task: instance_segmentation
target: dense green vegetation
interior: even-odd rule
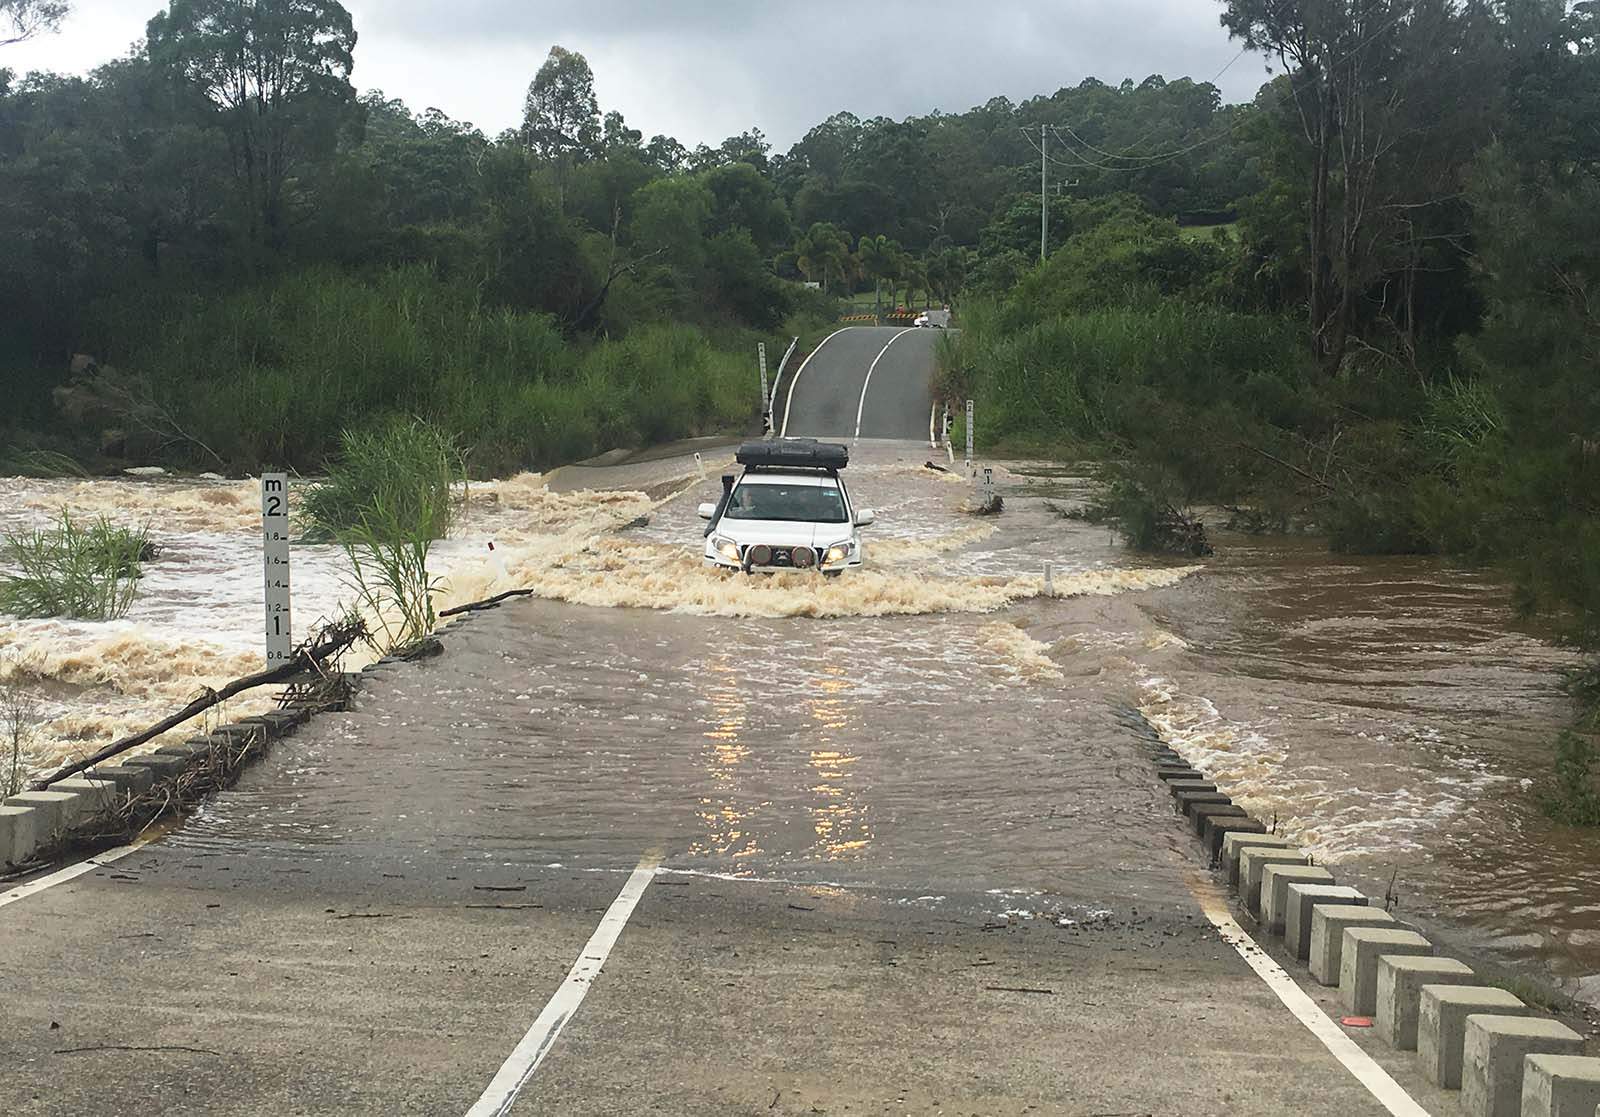
[[[322,467],[347,427],[418,416],[460,435],[475,474],[568,460],[605,448],[747,425],[756,417],[752,349],[764,337],[781,350],[793,334],[813,336],[839,312],[831,300],[802,286],[808,278],[835,294],[871,292],[874,306],[953,299],[971,283],[1005,286],[1038,256],[1038,145],[1049,144],[1086,195],[1126,191],[1157,212],[1214,221],[1260,184],[1236,132],[1248,109],[1222,107],[1216,88],[1186,80],[1083,84],[1016,105],[999,98],[969,112],[896,121],[835,114],[781,155],[755,130],[692,151],[666,135],[646,139],[616,112],[602,113],[586,60],[557,46],[530,83],[522,127],[497,137],[350,85],[358,31],[337,0],[176,0],[154,14],[145,43],[86,78],[0,72],[0,365],[0,387],[12,403],[0,420],[6,459],[31,472],[57,450],[93,464],[154,461],[198,468]],[[1126,173],[1068,157],[1070,138],[1151,152],[1198,144],[1193,154]],[[47,30],[65,5],[7,0],[20,34]],[[1055,245],[1069,235],[1068,198],[1055,199]]]
[[[980,400],[980,438],[1026,448],[1069,446],[1107,459],[1108,505],[1131,539],[1157,545],[1172,540],[1150,526],[1162,509],[1224,504],[1240,527],[1323,531],[1336,549],[1372,553],[1435,553],[1504,563],[1517,574],[1522,606],[1545,611],[1579,647],[1600,649],[1600,156],[1600,4],[1550,1],[1288,4],[1227,0],[1223,21],[1242,41],[1279,59],[1284,73],[1263,90],[1238,133],[1261,182],[1236,200],[1238,223],[1209,235],[1181,235],[1142,198],[1068,204],[1068,237],[1043,265],[967,304],[964,335],[945,352],[946,390]],[[1565,739],[1551,813],[1571,821],[1595,819],[1591,747],[1576,735]],[[1600,705],[1587,700],[1584,730],[1600,728]]]
[[[1586,0],[1217,0],[1223,25],[1276,72],[1250,105],[1224,106],[1214,85],[1188,79],[1082,83],[1047,96],[895,121],[833,114],[782,154],[757,129],[693,150],[601,111],[585,59],[558,46],[530,83],[522,127],[497,137],[350,85],[357,30],[337,0],[171,0],[133,54],[84,78],[0,73],[0,392],[0,459],[31,470],[62,471],[61,450],[81,460],[153,460],[200,467],[323,466],[344,436],[375,438],[417,420],[449,433],[475,476],[754,422],[753,343],[817,335],[841,310],[956,301],[965,330],[944,349],[943,392],[977,399],[984,444],[1093,453],[1111,464],[1106,505],[1141,543],[1195,548],[1183,510],[1220,503],[1243,528],[1319,530],[1346,551],[1438,553],[1506,564],[1528,609],[1544,609],[1579,646],[1600,646],[1600,1]],[[20,35],[50,27],[62,4],[7,0]],[[1056,188],[1040,198],[1041,161]]]

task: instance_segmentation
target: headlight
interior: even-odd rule
[[[825,565],[846,561],[853,552],[853,542],[847,541],[829,547],[824,558]]]
[[[727,561],[737,565],[741,563],[741,556],[737,543],[730,539],[720,536],[713,536],[711,541],[713,549],[719,556]]]

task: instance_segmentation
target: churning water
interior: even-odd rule
[[[426,843],[449,855],[501,857],[637,851],[639,841],[667,841],[679,864],[705,871],[889,884],[933,863],[962,866],[975,886],[1005,877],[1024,891],[1122,866],[1101,863],[1152,805],[1147,771],[1118,762],[1132,710],[1243,803],[1380,895],[1393,879],[1404,911],[1436,913],[1514,959],[1540,962],[1568,981],[1600,970],[1600,839],[1545,823],[1529,786],[1549,771],[1551,738],[1568,713],[1555,676],[1568,657],[1512,623],[1504,588],[1488,577],[1418,560],[1332,558],[1313,541],[1224,538],[1205,567],[1138,561],[1100,530],[1061,518],[1053,506],[1077,495],[1076,481],[1003,473],[1004,515],[971,516],[972,487],[906,444],[864,444],[847,474],[857,501],[878,511],[865,571],[838,579],[729,577],[702,567],[696,503],[714,498],[726,460],[672,459],[614,469],[573,469],[472,487],[461,526],[435,549],[442,607],[524,587],[543,600],[497,612],[451,650],[451,683],[430,691],[426,674],[332,732],[351,742],[438,741],[385,758],[386,780],[452,790],[471,806],[454,818],[421,820]],[[60,508],[150,526],[161,549],[130,617],[110,625],[0,619],[8,673],[25,679],[47,705],[37,765],[96,745],[260,664],[258,493],[253,483],[0,481],[0,527],[41,524]],[[394,822],[392,794],[365,796],[376,747],[343,753],[308,744],[270,766],[282,791],[256,785],[192,822],[185,840],[352,846]],[[302,633],[348,597],[336,548],[295,548],[296,617]],[[345,786],[333,812],[292,790],[319,781]],[[628,810],[599,833],[591,808],[603,795]],[[934,797],[959,804],[936,813],[917,809]]]

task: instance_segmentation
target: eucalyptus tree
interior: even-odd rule
[[[1492,134],[1497,93],[1497,22],[1484,0],[1227,0],[1221,23],[1248,48],[1268,54],[1284,72],[1259,105],[1280,133],[1293,137],[1289,166],[1279,168],[1300,177],[1289,189],[1302,192],[1309,343],[1313,354],[1327,373],[1339,371],[1351,346],[1365,343],[1364,317],[1384,320],[1402,349],[1414,351],[1418,317],[1415,297],[1420,274],[1443,267],[1465,272],[1467,219],[1464,207],[1452,206],[1462,193],[1461,170]],[[1442,263],[1428,258],[1438,245],[1447,245],[1458,259]],[[1376,308],[1364,305],[1381,289]]]
[[[69,11],[69,5],[63,0],[0,0],[0,47],[21,42],[42,33],[56,30]]]
[[[571,169],[579,163],[595,157],[603,147],[603,124],[594,87],[594,76],[583,54],[554,45],[531,83],[526,96],[520,138],[530,151],[553,166],[563,207]]]
[[[341,127],[349,120],[355,93],[350,81],[357,38],[349,12],[336,0],[173,0],[168,10],[157,14],[148,24],[146,48],[151,62],[202,95],[209,107],[208,121],[226,133],[235,179],[244,199],[249,241],[275,251],[283,249],[290,225],[291,186],[299,170],[326,160],[336,148]]]

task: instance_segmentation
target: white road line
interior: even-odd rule
[[[160,834],[155,834],[111,850],[0,894],[0,909],[13,904],[57,885],[67,883],[103,866],[109,865],[135,852],[156,839]]]
[[[896,334],[884,347],[870,365],[863,387],[859,403],[854,438],[859,441],[865,402],[873,374],[878,364],[891,347],[907,334],[917,332],[912,328],[907,328]]]
[[[786,400],[783,425],[780,431],[780,437],[787,437],[787,430],[792,409],[794,391],[803,373],[810,362],[826,345],[830,341],[844,332],[864,327],[843,327],[828,336],[808,355],[794,375]]]
[[[1208,919],[1294,1015],[1363,1086],[1395,1117],[1432,1117],[1393,1078],[1353,1041],[1237,923],[1208,884],[1191,883],[1191,890]]]
[[[505,1062],[478,1101],[469,1110],[466,1117],[502,1117],[510,1112],[517,1098],[555,1044],[562,1030],[576,1013],[641,898],[654,877],[661,858],[648,854],[637,866],[595,930],[566,979]]]

